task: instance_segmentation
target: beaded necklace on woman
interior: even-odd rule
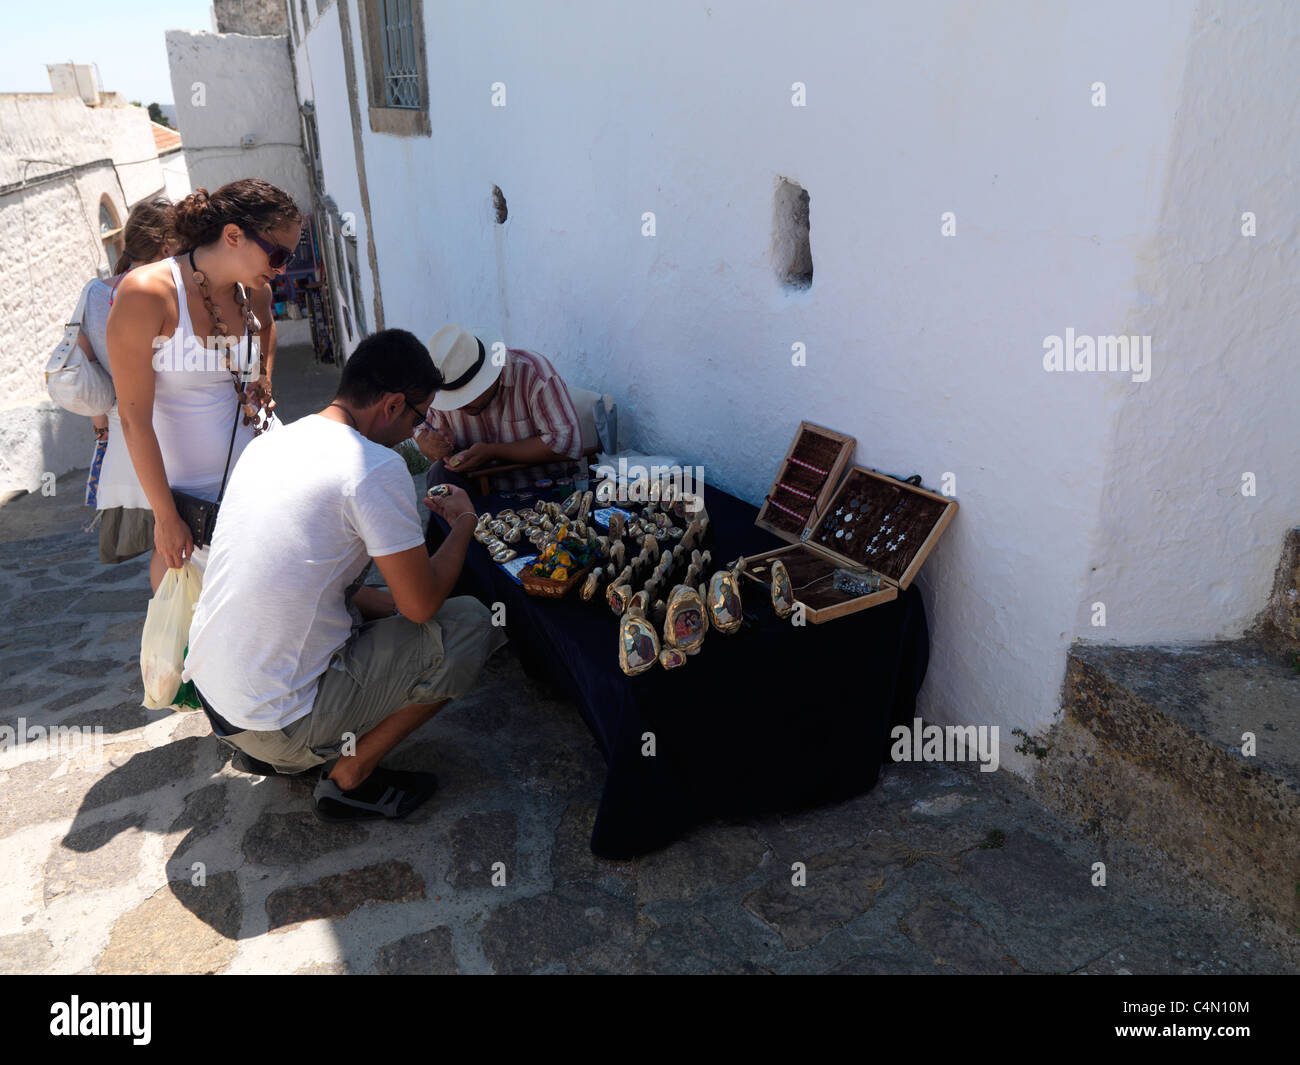
[[[230,353],[230,344],[228,340],[222,343],[221,365],[231,373],[234,387],[243,416],[243,425],[253,425],[254,436],[258,435],[269,426],[258,415],[264,409],[268,416],[275,406],[274,400],[261,389],[260,384],[254,383],[251,393],[242,380],[239,368],[233,364]],[[192,248],[188,254],[188,261],[211,321],[213,333],[221,337],[229,337],[229,330],[212,298],[207,275],[195,265],[194,252]],[[260,324],[254,315],[242,285],[235,283],[235,295],[251,345],[253,336],[260,332]],[[251,350],[248,355],[251,361]]]

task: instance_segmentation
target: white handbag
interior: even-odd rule
[[[77,343],[89,290],[99,279],[93,279],[83,287],[72,321],[66,324],[63,339],[55,349],[45,368],[46,385],[50,396],[59,406],[79,415],[95,416],[107,413],[115,403],[115,391],[110,373],[100,362],[88,359]]]

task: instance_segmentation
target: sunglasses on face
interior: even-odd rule
[[[295,253],[295,249],[282,246],[265,240],[253,233],[245,231],[246,235],[260,247],[267,256],[269,266],[273,269],[277,269],[291,261]]]

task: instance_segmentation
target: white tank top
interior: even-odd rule
[[[175,257],[169,262],[178,297],[178,322],[175,332],[154,354],[155,390],[152,420],[170,487],[210,500],[217,499],[226,465],[237,403],[232,374],[219,366],[217,350],[203,348],[201,339],[195,337],[187,305],[185,287]],[[118,418],[111,418],[109,440],[102,469],[97,504],[99,510],[122,506],[149,509],[149,503],[133,474],[133,467]],[[231,471],[253,436],[252,426],[243,426],[242,421],[235,430],[230,465]],[[250,365],[248,338],[241,337],[232,361],[240,370]],[[260,341],[256,331],[251,336],[252,357],[258,357]]]

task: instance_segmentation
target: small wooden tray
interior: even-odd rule
[[[531,563],[519,573],[520,582],[527,594],[544,597],[561,598],[567,594],[588,575],[595,562],[586,565],[563,582],[533,575],[530,571],[535,563]]]

